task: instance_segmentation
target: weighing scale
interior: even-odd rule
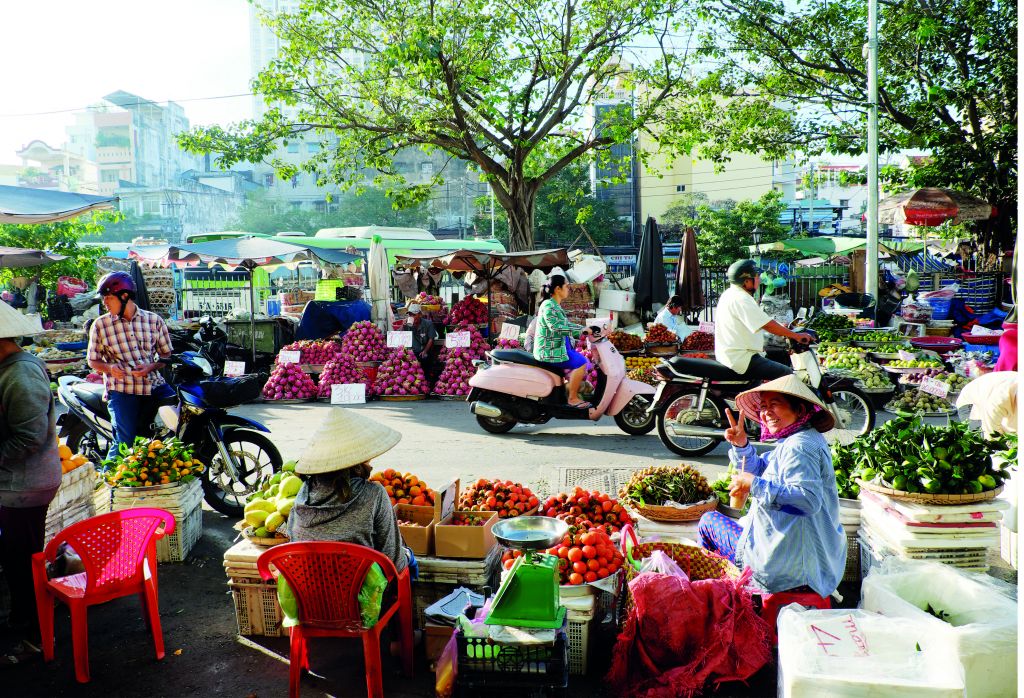
[[[561,628],[565,620],[566,608],[559,604],[559,588],[558,557],[538,552],[556,545],[568,532],[568,526],[564,521],[544,516],[522,516],[500,521],[493,526],[493,535],[503,546],[524,552],[523,556],[517,558],[493,600],[485,624],[533,628]]]

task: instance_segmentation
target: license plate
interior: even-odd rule
[[[661,397],[666,385],[667,384],[663,382],[659,382],[653,399],[647,411],[648,412],[653,411],[660,401]]]

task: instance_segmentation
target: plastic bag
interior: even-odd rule
[[[84,281],[78,278],[67,276],[58,277],[57,294],[68,298],[72,298],[77,295],[88,291],[89,287]]]
[[[453,697],[458,670],[457,660],[458,654],[456,637],[454,632],[441,654],[436,664],[435,675],[435,693],[438,698],[449,698]]]
[[[278,575],[277,580],[277,591],[279,604],[281,608],[283,617],[282,622],[282,627],[293,627],[299,625],[297,601],[293,592],[283,576]]]
[[[367,628],[373,627],[379,619],[384,591],[387,586],[387,580],[379,565],[373,563],[368,571],[362,587],[358,595],[363,626]]]
[[[655,550],[651,555],[643,559],[640,569],[640,574],[647,573],[660,574],[681,577],[688,580],[689,578],[676,562],[662,550]]]

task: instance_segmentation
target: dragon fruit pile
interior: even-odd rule
[[[496,344],[496,348],[501,349],[523,349],[523,346],[518,339],[512,338],[499,338]]]
[[[449,320],[449,314],[447,306],[443,298],[423,292],[421,292],[410,302],[419,304],[422,306],[439,306],[439,310],[424,310],[424,315],[436,323],[441,324],[446,324]]]
[[[411,349],[403,347],[395,350],[380,366],[373,388],[374,394],[386,396],[406,396],[425,395],[429,393],[430,387],[422,368]]]
[[[472,361],[482,359],[489,347],[487,342],[474,325],[460,325],[451,332],[470,332],[470,347],[463,347],[453,348],[445,347],[440,354],[440,358],[444,363],[444,368],[433,390],[433,394],[444,395],[466,395],[471,391],[467,381],[477,372]]]
[[[597,371],[592,352],[587,341],[582,337],[577,341],[576,350],[586,358],[588,362],[586,372],[584,376],[584,382],[588,384],[593,390],[597,385]],[[573,372],[566,368],[563,374],[567,377]]]
[[[291,351],[301,351],[300,364],[324,365],[342,353],[341,347],[336,342],[328,340],[301,340],[285,346],[282,350]]]
[[[341,352],[352,357],[356,362],[383,361],[387,356],[388,352],[385,336],[371,321],[361,321],[353,324],[346,333],[341,345]]]
[[[265,400],[302,399],[311,398],[317,396],[317,387],[309,375],[303,372],[299,364],[291,363],[287,364],[278,364],[273,370],[268,381],[263,388],[262,395]]]
[[[467,296],[454,305],[449,316],[449,323],[454,324],[468,323],[471,324],[482,324],[488,322],[488,307],[474,296]]]
[[[331,397],[331,386],[337,384],[353,384],[366,381],[366,375],[356,364],[355,360],[350,356],[342,354],[326,364],[323,371],[320,375],[317,393],[319,397]],[[367,395],[371,394],[372,385],[367,383]]]

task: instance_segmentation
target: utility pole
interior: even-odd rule
[[[812,162],[809,166],[809,188],[810,192],[809,213],[808,234],[813,236],[815,228],[815,222],[814,207],[816,195],[816,187],[814,163]]]
[[[877,0],[868,0],[867,84],[868,96],[867,113],[868,143],[867,182],[868,191],[866,252],[865,263],[865,292],[878,299],[878,288],[879,243],[878,236],[878,53],[877,17],[878,9]]]

